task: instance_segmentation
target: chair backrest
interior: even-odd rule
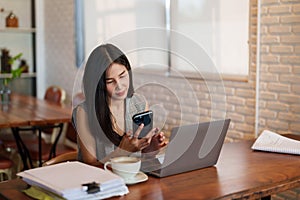
[[[66,96],[66,94],[65,90],[58,86],[53,85],[53,86],[48,87],[45,93],[44,99],[60,104],[61,103],[65,100]]]
[[[46,91],[44,97],[44,99],[55,103],[58,104],[60,104],[65,101],[66,97],[66,93],[65,90],[58,86],[54,85],[50,86],[49,86]],[[48,135],[53,133],[53,128],[44,128],[43,131],[43,133],[48,134]],[[51,141],[54,141],[55,138],[54,135],[52,139],[50,138]],[[49,141],[49,138],[48,139]]]
[[[47,166],[59,163],[70,161],[76,161],[77,159],[78,154],[77,151],[72,151],[74,152],[70,152],[59,155],[43,163],[43,166]]]

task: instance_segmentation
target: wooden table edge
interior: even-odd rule
[[[216,198],[219,200],[232,199],[258,199],[276,194],[295,188],[300,187],[300,177],[297,177],[292,180],[294,181],[287,181],[277,184],[279,183],[275,183],[255,188],[250,190],[242,191],[235,193],[229,194],[220,198]]]

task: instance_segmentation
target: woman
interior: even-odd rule
[[[98,47],[93,51],[88,59],[83,76],[83,90],[85,97],[85,101],[77,106],[73,111],[73,118],[78,134],[78,139],[79,159],[86,163],[94,165],[101,165],[113,157],[120,156],[129,156],[133,153],[142,152],[142,156],[153,156],[161,148],[166,145],[164,134],[158,132],[158,128],[153,128],[143,139],[138,139],[139,134],[143,128],[143,124],[139,126],[138,130],[134,133],[131,132],[132,126],[132,121],[131,117],[135,114],[147,110],[148,106],[144,98],[134,93],[132,82],[132,75],[130,63],[125,55],[116,47],[111,44],[106,44]]]

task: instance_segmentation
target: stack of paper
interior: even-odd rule
[[[273,132],[266,130],[264,130],[261,134],[256,140],[252,147],[250,147],[254,150],[268,151],[273,152],[282,153],[295,154],[300,155],[300,141],[288,138]]]
[[[129,191],[122,178],[108,171],[102,169],[79,162],[75,161],[73,162],[69,162],[32,169],[21,172],[16,175],[22,177],[24,181],[31,185],[39,187],[59,195],[67,199],[101,199],[108,198],[114,196],[121,196],[127,194]],[[89,183],[95,182],[100,185],[99,186],[100,191],[91,194],[87,192],[87,187],[82,185]]]

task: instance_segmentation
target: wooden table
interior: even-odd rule
[[[272,153],[253,151],[250,148],[254,141],[243,141],[241,142],[224,144],[221,153],[220,158],[216,166],[176,175],[164,178],[156,178],[150,176],[148,181],[138,184],[129,186],[129,192],[126,196],[113,198],[121,200],[126,199],[160,200],[165,199],[202,199],[206,200],[211,199],[256,199],[260,198],[267,199],[271,195],[296,187],[300,187],[300,156],[294,155]],[[0,183],[0,193],[8,199],[30,199],[20,191],[29,186],[19,178],[11,181]]]
[[[58,127],[62,127],[62,124],[66,122],[70,122],[71,118],[71,107],[63,104],[59,105],[55,103],[45,100],[36,98],[32,96],[21,95],[17,94],[12,94],[11,98],[11,102],[7,105],[0,105],[0,128],[11,128],[15,137],[19,152],[21,156],[23,163],[24,169],[28,169],[29,167],[27,163],[28,159],[32,168],[32,163],[27,149],[20,136],[19,132],[22,127],[31,127],[34,129],[39,130],[39,137],[41,136],[41,131],[43,127],[49,127],[49,124],[53,124],[58,123]],[[39,138],[39,145],[40,153],[41,151],[41,138]],[[41,161],[41,154],[39,156]]]

